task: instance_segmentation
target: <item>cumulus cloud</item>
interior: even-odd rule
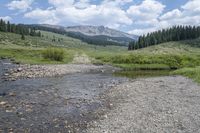
[[[178,18],[182,16],[182,12],[178,9],[175,9],[171,11],[166,13],[159,18],[162,20],[166,20],[176,18]]]
[[[132,20],[127,16],[126,12],[119,7],[113,5],[113,7],[112,8],[106,4],[105,3],[110,1],[105,0],[99,5],[95,5],[89,4],[90,0],[80,0],[78,1],[70,0],[66,2],[65,0],[49,0],[49,3],[55,7],[52,9],[46,9],[44,10],[40,9],[36,9],[32,11],[27,13],[24,15],[26,18],[30,18],[38,20],[41,23],[47,23],[52,24],[52,22],[54,22],[53,24],[65,23],[66,25],[67,23],[74,24],[81,24],[102,25],[109,26],[113,25],[116,27],[118,27],[123,24],[124,25],[128,25],[132,24]],[[117,4],[120,1],[116,0]],[[131,0],[125,0],[127,2]],[[76,6],[79,5],[79,7]]]
[[[6,21],[9,21],[13,19],[9,16],[0,16],[0,19],[2,19]]]
[[[181,5],[181,9],[175,9],[164,14],[160,17],[161,21],[165,21],[166,24],[167,22],[169,26],[176,25],[200,25],[200,1],[198,0],[189,0],[187,3],[182,6]]]
[[[56,11],[51,9],[52,8],[49,8],[45,10],[43,10],[38,8],[30,12],[25,14],[24,16],[27,18],[33,18],[39,21],[39,23],[52,24],[58,24],[60,20],[58,19],[60,18],[56,17]]]
[[[152,16],[147,16],[152,14],[151,13],[149,14],[147,13],[152,11],[150,10],[147,12],[142,12],[146,10],[142,10],[140,13],[140,9],[138,12],[139,7],[141,6],[144,7],[144,3],[143,6],[142,5],[142,4],[138,6],[134,6],[134,8],[129,7],[131,8],[128,10],[132,9],[132,11],[136,10],[137,13],[135,14],[138,14],[138,18],[137,15],[132,15],[134,16],[133,19],[135,18],[135,24],[140,24],[138,25],[142,26],[146,28],[137,28],[129,31],[129,33],[133,33],[139,35],[144,34],[165,28],[167,28],[176,25],[194,25],[199,26],[200,24],[200,1],[198,0],[190,0],[187,2],[178,9],[174,9],[163,14],[162,11],[163,10],[162,8],[157,8],[157,11],[153,11]],[[155,5],[162,7],[160,4],[155,4],[153,1],[154,5],[154,6],[152,5],[147,7],[153,7],[155,8]],[[146,21],[141,21],[144,20]],[[147,0],[149,1],[151,0]]]
[[[33,0],[15,0],[11,1],[11,2],[7,4],[8,9],[11,10],[19,10],[23,12],[27,11],[27,9],[31,9],[31,4],[35,1]]]
[[[144,21],[154,19],[158,17],[163,11],[165,7],[166,6],[161,3],[157,1],[153,0],[144,0],[140,5],[136,5],[130,6],[128,10],[127,9],[127,13],[136,21],[139,20],[141,20],[139,21],[144,20]]]
[[[159,18],[162,14],[166,6],[161,3],[161,2],[154,0],[144,0],[141,4],[137,5],[133,5],[129,7],[128,11],[127,9],[127,14],[131,17],[134,22],[133,25],[135,25],[134,29],[129,31],[129,33],[135,34],[138,35],[145,34],[149,32],[152,32],[158,29],[158,26],[160,26],[159,22],[160,24]],[[140,29],[135,26],[142,27]]]

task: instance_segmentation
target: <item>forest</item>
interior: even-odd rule
[[[198,38],[200,35],[200,27],[194,26],[174,26],[172,27],[167,29],[159,30],[155,32],[149,33],[146,35],[140,36],[138,39],[138,41],[130,42],[129,45],[128,49],[131,50],[135,50],[147,47],[154,45],[156,45],[162,43],[173,41],[178,41],[192,39]]]
[[[36,29],[35,29],[31,27],[29,27],[23,24],[12,24],[8,21],[3,21],[5,20],[0,19],[0,31],[3,32],[8,32],[12,33],[21,34],[23,39],[24,35],[37,36],[41,37],[39,36],[41,36],[41,32],[39,30],[37,33]]]

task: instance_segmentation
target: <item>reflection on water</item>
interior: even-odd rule
[[[136,71],[122,71],[116,72],[112,75],[119,77],[125,77],[132,78],[136,79],[134,78],[150,77],[154,77],[165,76],[169,76],[171,71],[172,70],[138,70]]]

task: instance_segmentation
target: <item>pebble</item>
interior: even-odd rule
[[[0,101],[0,105],[6,105],[8,103],[4,101],[2,101],[1,103]]]
[[[10,113],[14,111],[11,110],[6,110],[6,113]]]
[[[10,91],[9,96],[16,96],[16,93],[15,92],[11,92]]]
[[[21,67],[16,70],[19,72],[21,72],[23,69]]]

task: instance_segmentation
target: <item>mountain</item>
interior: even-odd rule
[[[107,27],[101,26],[74,26],[66,27],[54,25],[42,24],[40,25],[31,25],[37,29],[42,30],[49,31],[61,34],[65,34],[71,37],[76,38],[88,43],[98,45],[113,45],[128,46],[129,42],[136,41],[138,38],[138,36],[130,34],[120,31],[112,29]]]
[[[69,32],[79,32],[85,35],[92,36],[99,36],[104,35],[102,36],[117,37],[122,37],[134,39],[134,40],[137,39],[137,36],[133,35],[127,33],[112,29],[102,26],[74,26],[70,27],[66,27],[65,30]]]

